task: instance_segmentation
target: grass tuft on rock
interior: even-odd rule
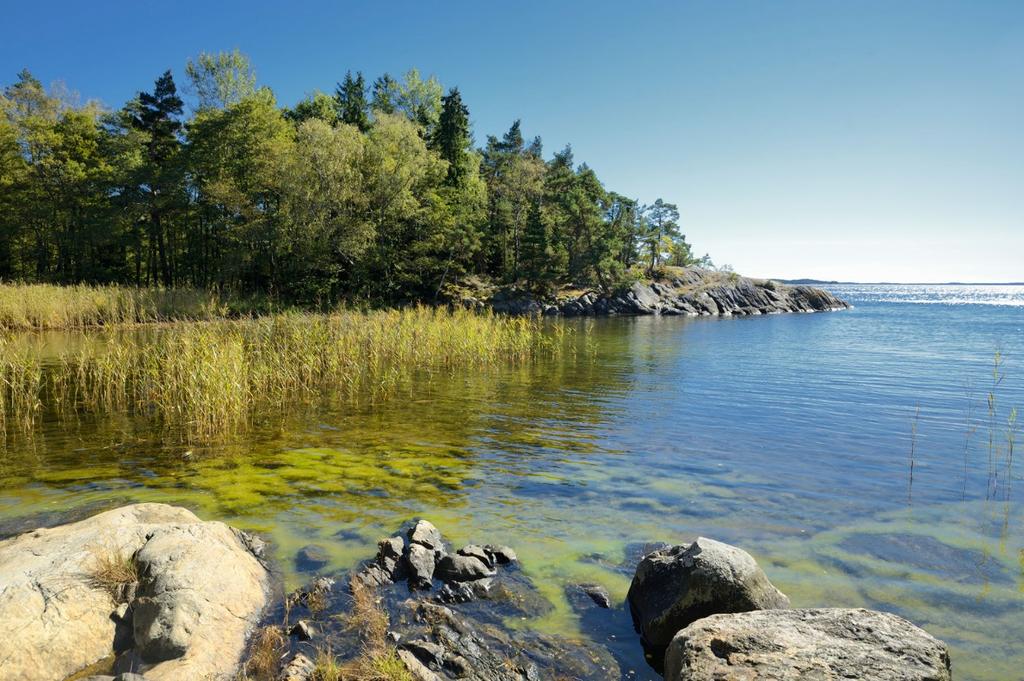
[[[107,591],[116,603],[130,602],[139,578],[137,565],[132,554],[127,554],[117,550],[103,549],[95,552],[91,563],[88,568],[89,580],[93,587]]]

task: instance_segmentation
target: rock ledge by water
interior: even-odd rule
[[[626,290],[611,294],[588,291],[545,301],[514,289],[464,291],[452,298],[453,303],[473,307],[490,308],[497,312],[516,314],[540,314],[551,316],[663,315],[704,316],[743,316],[792,312],[817,312],[847,309],[849,304],[822,289],[804,285],[789,286],[773,280],[761,280],[697,268],[670,268],[663,277],[652,280],[635,282]]]

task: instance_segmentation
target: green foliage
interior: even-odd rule
[[[361,72],[357,72],[354,78],[349,70],[342,83],[338,83],[335,92],[335,110],[338,121],[355,127],[364,132],[370,128],[369,105],[366,98],[366,87],[364,78]]]
[[[298,103],[292,108],[284,112],[285,117],[298,125],[308,120],[315,119],[334,125],[338,122],[334,99],[321,91],[316,90]]]
[[[258,294],[269,300],[327,307],[343,299],[386,303],[432,300],[467,276],[527,288],[546,295],[567,284],[611,290],[623,284],[642,260],[650,272],[663,265],[711,264],[708,258],[697,260],[679,230],[679,210],[660,199],[651,207],[607,190],[591,168],[577,164],[569,146],[545,161],[540,137],[526,138],[517,119],[501,137],[488,136],[482,149],[474,149],[469,110],[457,87],[444,94],[439,80],[412,69],[399,80],[384,73],[368,88],[362,73],[348,72],[332,96],[316,90],[288,109],[279,106],[269,88],[258,88],[249,58],[237,51],[200,54],[184,68],[197,104],[188,116],[170,70],[116,112],[106,112],[94,103],[74,104],[58,89],[47,89],[26,70],[0,94],[0,278],[46,283],[109,283],[147,287],[212,289],[229,295]]]
[[[188,60],[185,70],[197,98],[200,109],[215,108],[224,108],[238,103],[256,92],[256,77],[248,57],[236,49],[230,52],[219,52],[215,54],[203,52],[194,60]]]

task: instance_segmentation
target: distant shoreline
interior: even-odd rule
[[[776,278],[773,280],[790,285],[890,285],[921,286],[925,285],[936,286],[942,285],[979,286],[1024,286],[1024,281],[1008,282],[962,282],[958,281],[938,282],[893,282],[889,281],[871,282],[824,280],[806,278],[794,279],[784,279]]]

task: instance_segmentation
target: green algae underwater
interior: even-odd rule
[[[554,608],[509,625],[580,637],[596,635],[570,606],[566,586],[587,581],[603,584],[621,608],[632,570],[625,557],[637,543],[687,541],[703,534],[748,549],[796,606],[869,607],[895,611],[950,644],[957,678],[1012,679],[1024,663],[1024,543],[1021,506],[1010,491],[988,499],[983,436],[970,445],[970,472],[962,486],[963,440],[960,391],[943,388],[938,366],[949,375],[949,357],[932,348],[928,359],[902,357],[899,367],[879,350],[891,331],[882,331],[862,357],[851,357],[847,339],[857,317],[843,313],[734,320],[616,319],[551,323],[543,330],[564,347],[520,360],[414,369],[395,379],[385,397],[362,385],[358,400],[325,392],[284,411],[267,407],[224,442],[192,442],[169,433],[164,421],[151,413],[100,411],[43,414],[32,437],[10,437],[0,457],[0,533],[9,534],[130,502],[156,501],[187,506],[202,516],[258,532],[268,540],[287,589],[306,582],[317,572],[345,571],[374,553],[375,542],[415,516],[431,519],[456,545],[474,540],[514,546],[525,571]],[[907,503],[907,413],[919,401],[922,405],[921,443],[912,503]],[[47,333],[25,342],[50,359],[84,340],[79,334]],[[633,678],[655,678],[628,629],[615,633],[628,644],[622,670]],[[312,571],[296,556],[301,548],[319,546],[327,563]],[[985,380],[983,357],[958,367]],[[1005,404],[1017,398],[1019,381],[1006,381]]]

